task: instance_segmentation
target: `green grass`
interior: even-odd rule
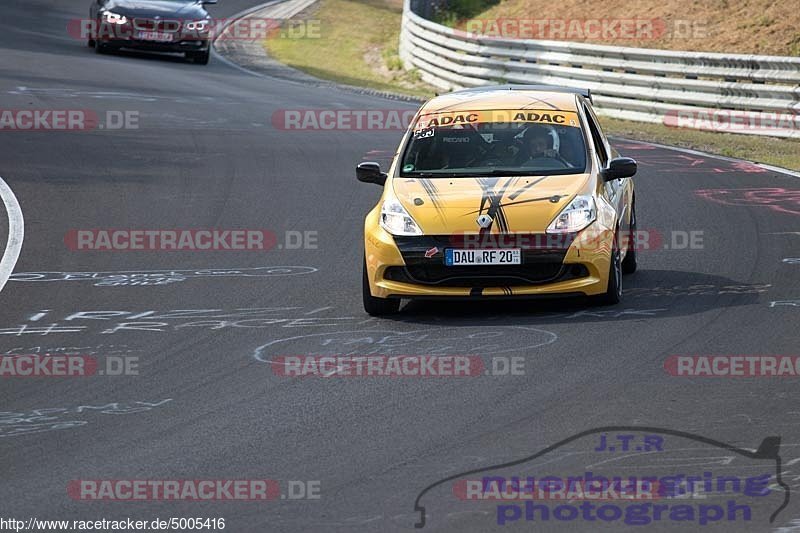
[[[449,0],[447,10],[440,13],[435,17],[435,21],[441,24],[451,27],[455,27],[459,21],[472,18],[492,7],[500,3],[499,0]]]
[[[599,117],[606,134],[694,149],[725,156],[774,165],[794,170],[800,170],[800,140],[775,138],[752,135],[707,132],[703,131],[667,127],[661,124],[642,123],[615,119],[606,117]]]
[[[347,84],[426,98],[435,95],[435,89],[422,83],[417,72],[403,71],[397,54],[402,2],[398,0],[321,0],[318,10],[309,17],[320,20],[320,38],[286,39],[270,39],[265,43],[269,53],[278,60],[320,78]],[[607,134],[689,148],[731,157],[765,163],[800,171],[800,140],[792,140],[671,128],[658,124],[641,123],[601,117],[601,122]]]
[[[309,17],[320,20],[320,38],[286,39],[267,39],[266,44],[267,51],[274,57],[288,65],[320,78],[331,80],[346,84],[425,97],[431,96],[434,91],[420,83],[414,74],[404,71],[398,54],[399,34],[402,12],[402,2],[391,0],[320,0],[319,9]]]

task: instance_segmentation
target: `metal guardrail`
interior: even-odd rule
[[[591,89],[598,113],[623,119],[718,131],[800,138],[800,57],[740,55],[620,47],[569,42],[475,36],[427,20],[413,11],[411,0],[405,0],[399,55],[407,69],[416,69],[424,81],[444,91],[490,84],[514,83],[571,86]]]

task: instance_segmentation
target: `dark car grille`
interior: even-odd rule
[[[527,286],[579,278],[587,276],[589,271],[582,265],[569,265],[564,267],[559,263],[540,263],[542,264],[497,266],[490,267],[478,266],[449,267],[442,265],[414,266],[406,267],[390,267],[386,270],[385,278],[389,280],[408,283],[434,285],[444,287],[475,287],[479,288]]]
[[[181,28],[181,21],[179,20],[156,19],[138,18],[133,18],[133,24],[135,29],[141,31],[148,31],[170,33],[178,32]]]
[[[584,265],[563,265],[563,260],[569,245],[554,243],[550,247],[546,240],[529,239],[523,242],[529,244],[516,245],[514,239],[509,239],[507,246],[486,246],[479,243],[472,247],[522,248],[522,264],[487,266],[482,265],[449,267],[444,264],[444,249],[449,248],[469,248],[463,237],[449,236],[422,236],[418,237],[395,237],[395,241],[407,266],[388,267],[384,276],[388,280],[410,283],[433,285],[444,287],[508,287],[534,285],[585,277],[590,274]],[[564,243],[569,243],[572,239],[566,239]],[[437,253],[430,253],[435,249]]]

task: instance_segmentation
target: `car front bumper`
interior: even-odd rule
[[[110,38],[108,39],[100,39],[101,43],[109,47],[117,49],[126,49],[170,53],[193,52],[204,52],[210,49],[210,41],[205,39],[199,39],[172,41],[168,42],[159,41],[141,40],[133,38]]]
[[[452,237],[394,237],[379,225],[379,209],[369,213],[365,222],[365,252],[367,275],[372,296],[384,298],[435,299],[444,298],[464,299],[598,295],[605,293],[607,289],[614,232],[597,221],[556,248],[550,249],[537,246],[522,250],[523,264],[517,267],[445,267],[443,258],[444,248],[454,241]],[[425,251],[435,249],[435,253],[426,258]],[[459,244],[450,244],[457,249]]]

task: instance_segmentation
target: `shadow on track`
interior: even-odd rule
[[[487,325],[487,321],[503,319],[508,324],[523,323],[527,324],[536,323],[575,323],[647,319],[686,316],[712,310],[757,304],[761,294],[769,289],[770,285],[739,282],[725,277],[696,272],[653,270],[641,270],[635,274],[625,277],[625,293],[621,304],[614,306],[595,306],[587,298],[537,299],[467,301],[439,300],[413,300],[404,306],[400,314],[387,319],[404,322],[425,324],[438,323],[444,320],[461,325]]]
[[[186,58],[181,53],[151,52],[124,49],[105,52],[98,57],[116,57],[134,59],[156,61],[162,61],[166,63],[175,63],[196,66],[199,68],[205,67],[207,65],[194,65],[192,61]],[[96,54],[93,50],[86,48],[88,54]]]

